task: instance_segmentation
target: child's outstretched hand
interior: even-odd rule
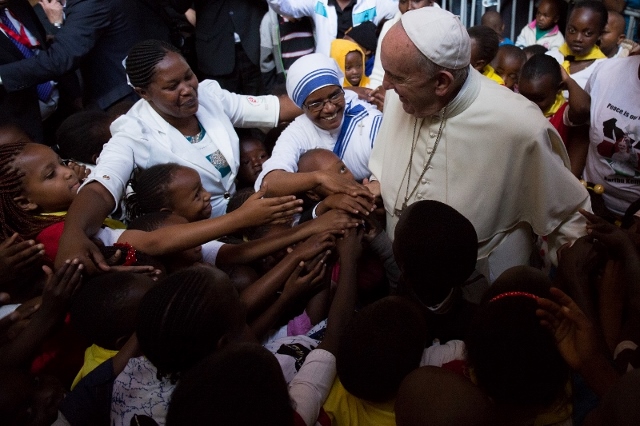
[[[84,165],[79,164],[73,161],[69,161],[67,165],[70,168],[75,172],[80,182],[82,182],[90,175],[91,171],[92,170],[88,168]]]
[[[263,198],[267,192],[267,186],[263,185],[260,190],[246,200],[241,207],[236,210],[238,218],[241,222],[243,227],[249,227],[258,226],[266,224],[277,224],[288,223],[291,219],[293,215],[302,211],[302,200],[296,199],[294,195],[281,197]]]
[[[357,227],[363,223],[362,219],[358,219],[342,210],[332,209],[326,213],[311,221],[310,220],[308,226],[312,228],[314,234],[329,232],[333,234],[343,234],[344,230]]]
[[[627,253],[634,250],[633,242],[624,230],[589,212],[580,208],[580,212],[587,220],[587,231],[590,236],[596,239],[606,247],[609,253],[617,258],[623,257]]]
[[[65,314],[72,296],[80,286],[82,274],[84,267],[76,258],[72,261],[68,260],[54,273],[48,266],[43,266],[43,270],[47,276],[47,280],[43,291],[42,302],[38,314],[48,318],[57,319]]]
[[[0,243],[0,282],[8,282],[19,276],[28,268],[32,266],[42,259],[44,254],[44,246],[41,244],[37,244],[32,240],[17,242],[18,234],[14,233],[11,237]]]
[[[311,263],[315,265],[308,271],[304,262],[300,261],[291,275],[284,284],[283,292],[282,296],[296,299],[304,295],[316,294],[323,287],[323,281],[326,271],[326,253],[319,253]]]
[[[333,194],[328,196],[317,205],[316,214],[320,216],[333,209],[339,209],[344,211],[344,212],[356,215],[368,216],[375,209],[375,205],[371,199],[359,196],[355,197],[347,194]]]
[[[554,337],[558,348],[562,356],[570,367],[579,372],[588,364],[591,359],[599,354],[600,348],[598,344],[598,340],[594,326],[584,313],[572,299],[558,288],[550,288],[554,300],[541,298],[537,300],[539,308],[535,312],[540,319],[540,323],[550,331]]]
[[[326,232],[314,235],[302,242],[297,244],[295,247],[288,250],[288,254],[294,256],[296,260],[304,262],[310,261],[320,255],[325,254],[330,254],[331,250],[335,247],[335,238],[331,232]]]

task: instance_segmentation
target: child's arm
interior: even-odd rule
[[[364,234],[364,230],[349,230],[342,239],[336,243],[336,248],[338,252],[340,260],[340,274],[338,280],[338,285],[329,311],[329,315],[327,325],[327,330],[324,338],[318,347],[335,354],[340,338],[345,327],[352,317],[357,297],[357,263],[362,253],[362,239]]]
[[[563,67],[560,67],[562,78],[562,82],[568,91],[569,95],[567,110],[567,117],[572,125],[582,125],[588,123],[590,119],[590,108],[591,100],[590,95],[575,82],[569,75]]]
[[[336,374],[335,354],[343,330],[353,314],[357,296],[357,287],[356,272],[357,262],[362,252],[361,242],[363,235],[363,231],[349,230],[345,236],[338,244],[338,252],[340,256],[340,274],[337,290],[330,308],[325,337],[318,347],[307,356],[305,362],[289,385],[289,391],[294,408],[307,425],[314,425],[320,410],[329,393]]]
[[[321,253],[325,253],[334,246],[334,239],[330,232],[313,236],[297,246],[283,259],[272,269],[254,283],[244,290],[240,295],[241,301],[246,305],[248,318],[251,318],[265,306],[268,302],[272,300],[278,290],[282,288],[283,283],[289,278],[296,268],[299,263],[308,261],[314,258]]]
[[[344,230],[360,225],[362,221],[343,212],[337,211],[327,214],[284,231],[273,237],[259,239],[240,244],[226,244],[220,247],[216,260],[216,266],[221,267],[231,265],[244,264],[249,263],[289,246],[314,235],[325,233],[342,234]]]
[[[21,367],[30,361],[30,357],[36,349],[55,327],[61,323],[67,311],[67,307],[71,297],[80,284],[83,266],[76,258],[73,262],[68,261],[54,273],[51,269],[45,266],[43,268],[48,277],[43,291],[42,302],[39,308],[32,316],[29,323],[16,338],[0,348],[0,366],[4,368]]]
[[[268,223],[280,223],[289,219],[292,215],[301,211],[301,200],[296,200],[294,196],[289,196],[274,198],[262,198],[266,191],[265,187],[250,197],[240,208],[223,216],[190,223],[164,227],[151,232],[132,230],[125,231],[118,240],[119,243],[128,243],[135,248],[152,256],[162,255],[192,248],[225,235],[229,234],[246,227],[256,226]]]
[[[326,264],[324,260],[326,254],[320,253],[313,269],[304,275],[305,262],[300,262],[285,283],[283,291],[276,301],[261,315],[250,325],[251,330],[260,341],[272,327],[288,307],[302,296],[318,290],[326,271]]]

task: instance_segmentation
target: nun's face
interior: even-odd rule
[[[303,109],[306,116],[318,127],[324,130],[332,131],[340,127],[344,115],[345,99],[343,90],[340,86],[330,85],[321,88],[313,92],[308,96],[303,105]]]

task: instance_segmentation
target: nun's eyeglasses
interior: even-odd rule
[[[343,101],[345,92],[342,88],[340,88],[326,99],[321,101],[314,102],[307,104],[302,105],[307,108],[307,110],[313,113],[318,113],[323,110],[326,103],[330,103],[336,105]]]

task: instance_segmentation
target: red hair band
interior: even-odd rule
[[[513,291],[511,292],[506,292],[495,296],[489,300],[489,303],[494,302],[494,301],[508,297],[526,297],[535,300],[537,300],[539,297],[533,294],[525,292],[517,291]]]

